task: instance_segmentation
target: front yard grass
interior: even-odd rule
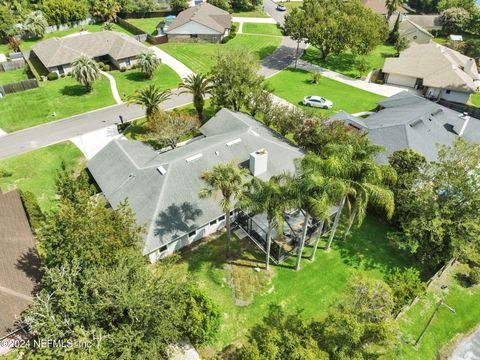
[[[231,49],[246,49],[252,52],[257,59],[260,60],[271,54],[280,44],[282,38],[275,36],[251,35],[246,35],[238,34],[235,38],[224,44],[198,43],[170,43],[159,45],[159,48],[165,51],[187,66],[193,71],[198,73],[200,72],[205,73],[209,72],[219,51],[228,51]]]
[[[480,93],[470,94],[470,102],[472,105],[480,108]]]
[[[266,80],[273,88],[275,94],[293,104],[310,111],[320,114],[330,115],[342,111],[353,113],[372,110],[377,107],[376,102],[382,100],[384,97],[359,89],[355,88],[328,78],[322,77],[318,84],[311,84],[311,73],[302,70],[288,68]],[[313,95],[321,96],[335,103],[332,109],[328,110],[307,107],[302,104],[303,97]]]
[[[25,69],[21,68],[23,69],[18,69],[10,71],[4,72],[0,72],[0,85],[4,85],[10,83],[16,82],[28,79],[28,77],[25,71]]]
[[[93,110],[115,104],[111,91],[109,81],[103,75],[99,80],[95,82],[93,91],[90,93],[86,93],[85,88],[69,76],[53,81],[41,82],[39,88],[29,90],[8,95],[0,100],[0,128],[8,132],[10,132],[60,119]],[[56,116],[52,116],[55,111]]]
[[[386,223],[373,217],[367,217],[362,227],[354,231],[346,241],[334,241],[333,251],[325,252],[320,247],[314,262],[303,259],[301,271],[296,272],[292,268],[296,259],[292,258],[280,266],[272,266],[270,274],[264,271],[264,256],[250,240],[233,240],[233,261],[229,264],[225,264],[225,239],[224,235],[207,242],[195,249],[188,249],[182,253],[181,260],[177,266],[187,268],[198,284],[221,308],[221,319],[220,332],[213,348],[218,350],[231,343],[238,344],[245,340],[245,336],[249,329],[265,315],[270,304],[280,304],[290,311],[303,310],[303,315],[310,320],[322,319],[329,307],[334,304],[344,290],[349,279],[358,273],[381,279],[393,266],[412,266],[412,262],[389,246],[386,237],[388,227]],[[310,255],[312,248],[307,246],[303,257]],[[261,267],[260,273],[255,272],[254,267]],[[232,290],[231,281],[239,287]]]
[[[154,79],[150,80],[141,71],[134,69],[123,72],[116,70],[109,72],[115,79],[119,93],[123,100],[127,99],[129,95],[133,94],[137,90],[149,84],[156,84],[161,90],[177,88],[181,81],[181,79],[176,72],[167,65],[162,64],[156,72],[155,71]]]
[[[150,18],[130,18],[125,20],[144,31],[148,34],[155,35],[157,34],[157,25],[162,21],[164,21],[165,17],[154,17]]]
[[[362,73],[355,67],[355,60],[359,57],[349,52],[344,52],[340,54],[333,54],[328,56],[326,60],[321,59],[318,49],[311,47],[307,48],[302,58],[304,60],[316,65],[335,71],[344,75],[356,78],[359,77],[366,76],[368,72],[374,69],[379,69],[383,67],[386,58],[395,56],[396,52],[392,45],[385,44],[378,46],[370,53],[364,57],[370,65],[370,70]]]
[[[57,37],[62,37],[80,32],[85,30],[91,32],[96,32],[103,31],[103,24],[91,24],[89,25],[81,26],[61,31],[54,32],[46,34],[43,38],[39,39],[35,39],[23,40],[20,46],[22,51],[29,51],[33,45],[50,38]],[[131,32],[117,24],[113,24],[113,31],[124,33],[128,35],[135,35],[131,33]]]
[[[233,12],[232,15],[234,17],[251,17],[264,18],[268,18],[269,16],[263,10],[261,6],[260,6],[255,9],[251,11],[243,11]]]
[[[12,176],[8,177],[0,177],[0,189],[5,192],[16,188],[34,193],[42,210],[48,210],[52,208],[55,197],[55,182],[57,170],[61,168],[62,161],[66,165],[67,169],[76,169],[83,165],[84,158],[76,146],[69,142],[52,145],[36,150],[0,161],[0,168],[12,172]]]
[[[287,8],[287,12],[294,8],[297,8],[302,6],[303,5],[303,1],[282,1],[281,4],[285,6]]]
[[[280,28],[277,24],[254,23],[243,23],[242,33],[255,34],[271,35],[278,36],[282,36],[282,32]]]

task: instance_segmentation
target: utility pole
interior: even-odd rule
[[[443,299],[441,299],[437,305],[435,309],[424,328],[417,339],[414,345],[415,347],[418,346],[419,343],[426,331],[427,330],[436,314],[439,310],[442,305],[446,307],[454,314],[456,314],[456,313],[455,309],[454,309],[445,303]]]

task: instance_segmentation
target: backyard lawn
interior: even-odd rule
[[[28,79],[28,77],[25,71],[26,70],[22,68],[16,70],[5,72],[0,72],[0,85],[5,84],[16,82]]]
[[[195,72],[201,72],[205,73],[209,72],[211,67],[215,63],[215,58],[219,51],[227,50],[238,48],[247,49],[253,53],[259,61],[272,53],[279,45],[281,41],[280,37],[273,36],[253,35],[246,35],[238,34],[235,38],[224,44],[198,43],[170,43],[159,45],[159,48],[167,52]]]
[[[362,273],[379,279],[394,266],[412,266],[411,262],[388,245],[386,238],[387,226],[385,222],[368,216],[363,226],[357,230],[344,242],[334,242],[334,249],[326,254],[320,247],[315,261],[302,260],[302,269],[296,273],[291,267],[295,259],[289,259],[284,266],[273,266],[270,274],[263,271],[264,255],[248,240],[234,241],[233,247],[236,254],[230,268],[225,265],[225,239],[223,235],[195,249],[184,251],[178,266],[186,267],[197,282],[220,307],[222,313],[220,333],[212,348],[218,350],[228,344],[242,342],[248,330],[266,314],[269,304],[280,304],[291,311],[302,308],[305,317],[311,320],[322,318],[327,310],[342,293],[349,279],[356,274]],[[313,249],[307,247],[303,256],[309,256]],[[254,271],[254,267],[262,267],[260,272]],[[236,285],[234,290],[229,286],[232,282]]]
[[[26,51],[30,50],[32,46],[39,42],[55,37],[61,37],[69,35],[80,32],[85,30],[91,32],[96,32],[103,31],[103,24],[92,24],[88,25],[76,27],[62,31],[45,34],[44,38],[38,39],[23,40],[20,46],[22,51]],[[129,35],[133,35],[132,33],[117,24],[113,24],[113,31],[124,33]]]
[[[356,69],[355,64],[356,56],[349,52],[345,52],[337,55],[333,54],[328,56],[326,60],[321,59],[318,49],[311,47],[307,48],[307,49],[302,57],[302,59],[309,62],[329,69],[351,77],[357,77],[366,76],[370,70],[383,68],[385,58],[394,56],[396,52],[392,45],[379,45],[370,53],[363,57],[370,63],[370,69],[366,72],[361,73]]]
[[[11,172],[13,176],[0,178],[0,189],[4,192],[17,188],[26,191],[30,191],[35,194],[42,210],[47,210],[52,208],[53,202],[55,195],[55,182],[57,170],[60,168],[63,161],[69,169],[79,167],[83,160],[83,156],[76,146],[69,142],[49,146],[4,160],[0,160],[0,168]]]
[[[252,23],[243,23],[242,33],[255,34],[273,35],[278,36],[282,36],[282,32],[280,28],[277,24]]]
[[[151,18],[131,18],[127,19],[128,22],[139,28],[147,33],[147,34],[156,35],[157,31],[157,25],[162,21],[164,21],[165,17],[153,17]]]
[[[177,73],[168,66],[169,65],[162,64],[159,69],[155,72],[154,79],[150,80],[145,76],[145,74],[135,69],[124,72],[121,72],[117,70],[109,72],[115,78],[120,95],[124,101],[125,100],[138,89],[139,89],[149,84],[154,84],[163,90],[177,88],[181,80]]]
[[[73,79],[69,77],[59,79],[54,81],[42,82],[39,88],[29,90],[22,92],[11,94],[0,100],[0,129],[10,132],[60,119],[115,104],[115,102],[111,93],[109,81],[103,75],[94,85],[94,90],[90,93],[86,93],[85,88]],[[52,115],[55,111],[56,116]]]
[[[382,100],[383,97],[324,77],[320,79],[318,84],[311,84],[311,73],[302,70],[286,69],[266,80],[273,88],[275,94],[291,103],[300,107],[317,113],[329,115],[342,111],[353,113],[372,110],[377,107],[376,102]],[[304,97],[311,95],[315,95],[324,97],[334,103],[333,109],[328,110],[306,107],[301,103]]]

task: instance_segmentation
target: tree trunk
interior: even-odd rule
[[[266,263],[266,270],[269,270],[270,257],[271,241],[271,235],[272,229],[271,225],[268,226],[267,239],[267,246]]]
[[[326,251],[330,250],[330,247],[334,237],[336,230],[338,226],[343,208],[346,200],[346,196],[344,196],[341,201],[338,208],[338,211],[335,217],[334,222],[332,226],[331,233],[329,238],[328,243],[325,249]]]
[[[230,216],[230,210],[229,208],[226,212],[226,223],[227,241],[227,259],[230,259],[230,246],[231,234],[230,221],[231,223]]]
[[[355,200],[353,207],[351,217],[349,221],[348,225],[343,237],[343,240],[346,240],[346,238],[355,220],[355,218],[357,214],[358,209],[357,207],[357,203]]]
[[[315,240],[313,252],[310,258],[310,261],[314,261],[316,252],[318,245],[319,242],[321,238],[323,229],[325,222],[324,218],[321,222],[320,227],[320,233],[316,240]]]
[[[295,270],[299,270],[300,268],[301,259],[305,243],[307,230],[308,230],[308,222],[310,218],[309,214],[307,212],[305,215],[304,223],[302,231],[302,238],[301,236],[300,244],[298,250],[296,265]]]

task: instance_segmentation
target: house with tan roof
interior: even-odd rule
[[[398,85],[423,90],[425,97],[434,100],[442,99],[460,103],[467,103],[471,94],[479,91],[480,83],[480,79],[475,60],[464,55],[456,51],[433,42],[426,44],[416,44],[401,52],[399,57],[395,58],[387,58],[382,70],[385,75],[385,82],[388,84]]]
[[[31,56],[38,58],[49,72],[56,72],[60,75],[67,74],[71,71],[71,63],[81,55],[85,54],[98,61],[111,64],[118,69],[123,67],[130,68],[136,63],[137,56],[146,51],[148,48],[132,37],[121,33],[110,31],[102,31],[94,33],[84,32],[60,38],[52,38],[41,42],[33,46],[31,52]]]
[[[399,22],[399,26],[398,30],[400,37],[406,38],[409,42],[413,43],[422,44],[426,44],[432,41],[434,37],[430,32],[410,19],[408,16],[400,15]],[[394,27],[397,19],[398,18],[393,16],[390,18],[389,25],[391,31]]]
[[[175,20],[170,23],[164,31],[168,36],[169,41],[196,41],[219,42],[224,37],[228,35],[232,24],[232,17],[228,12],[212,5],[208,3],[202,3],[202,4],[189,8],[179,13]]]

